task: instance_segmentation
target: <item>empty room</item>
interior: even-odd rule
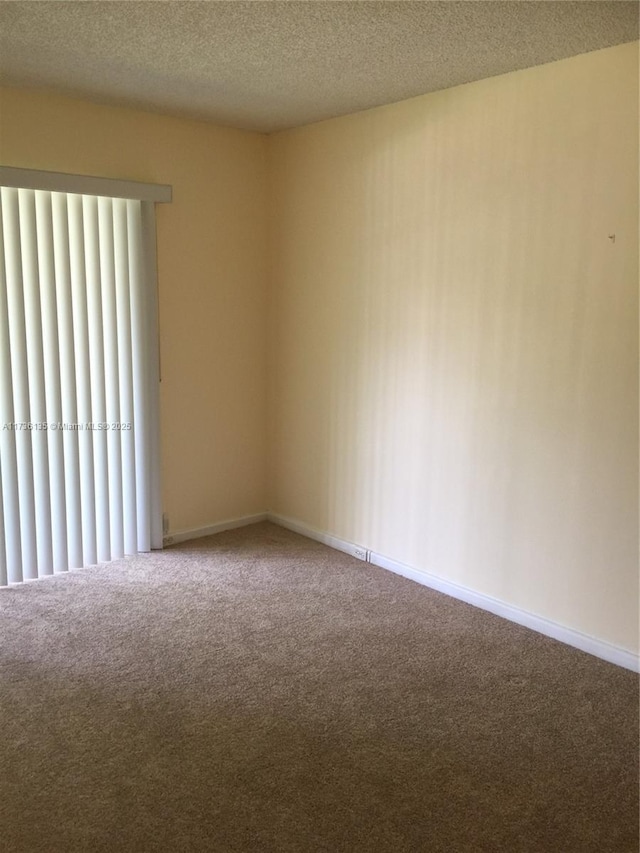
[[[639,2],[560,1],[242,0],[0,2],[0,850],[10,853],[124,853],[212,851],[216,853],[637,853],[639,847],[639,571],[638,566]]]

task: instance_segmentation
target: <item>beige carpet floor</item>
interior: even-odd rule
[[[638,850],[638,676],[267,523],[140,557],[0,591],[0,850],[15,853],[190,851],[366,851],[370,853],[457,853],[461,851],[496,853],[631,853]]]

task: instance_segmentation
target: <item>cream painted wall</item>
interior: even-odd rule
[[[271,510],[634,652],[638,642],[638,45],[628,44],[287,132],[270,138],[271,218],[270,478]]]
[[[173,530],[192,529],[266,509],[265,458],[265,268],[266,136],[126,109],[118,109],[33,91],[0,89],[0,162],[7,165],[173,184],[173,204],[158,206],[158,262],[162,368],[161,409],[163,500]]]

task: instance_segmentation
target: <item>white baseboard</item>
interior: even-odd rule
[[[636,672],[640,672],[640,656],[625,649],[557,623],[492,597],[412,567],[362,547],[317,530],[296,520],[270,513],[267,517],[269,521],[336,549],[365,560],[373,565],[393,572],[423,585],[516,623],[614,664]]]
[[[359,546],[323,532],[290,518],[272,513],[267,513],[267,520],[273,523],[309,538],[320,542],[334,549],[341,551],[364,561],[368,561],[368,554],[367,550]]]
[[[253,515],[241,517],[224,521],[203,527],[173,532],[163,538],[163,545],[166,546],[212,535],[228,530],[239,528],[267,520],[268,516],[266,512]]]

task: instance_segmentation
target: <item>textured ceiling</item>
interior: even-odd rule
[[[243,0],[200,2],[73,1],[69,2],[0,2],[0,83],[62,91],[102,102],[129,105],[150,110],[212,120],[217,123],[267,132],[296,126],[637,39],[639,2],[582,0],[537,0],[446,2],[314,0],[247,2]]]

